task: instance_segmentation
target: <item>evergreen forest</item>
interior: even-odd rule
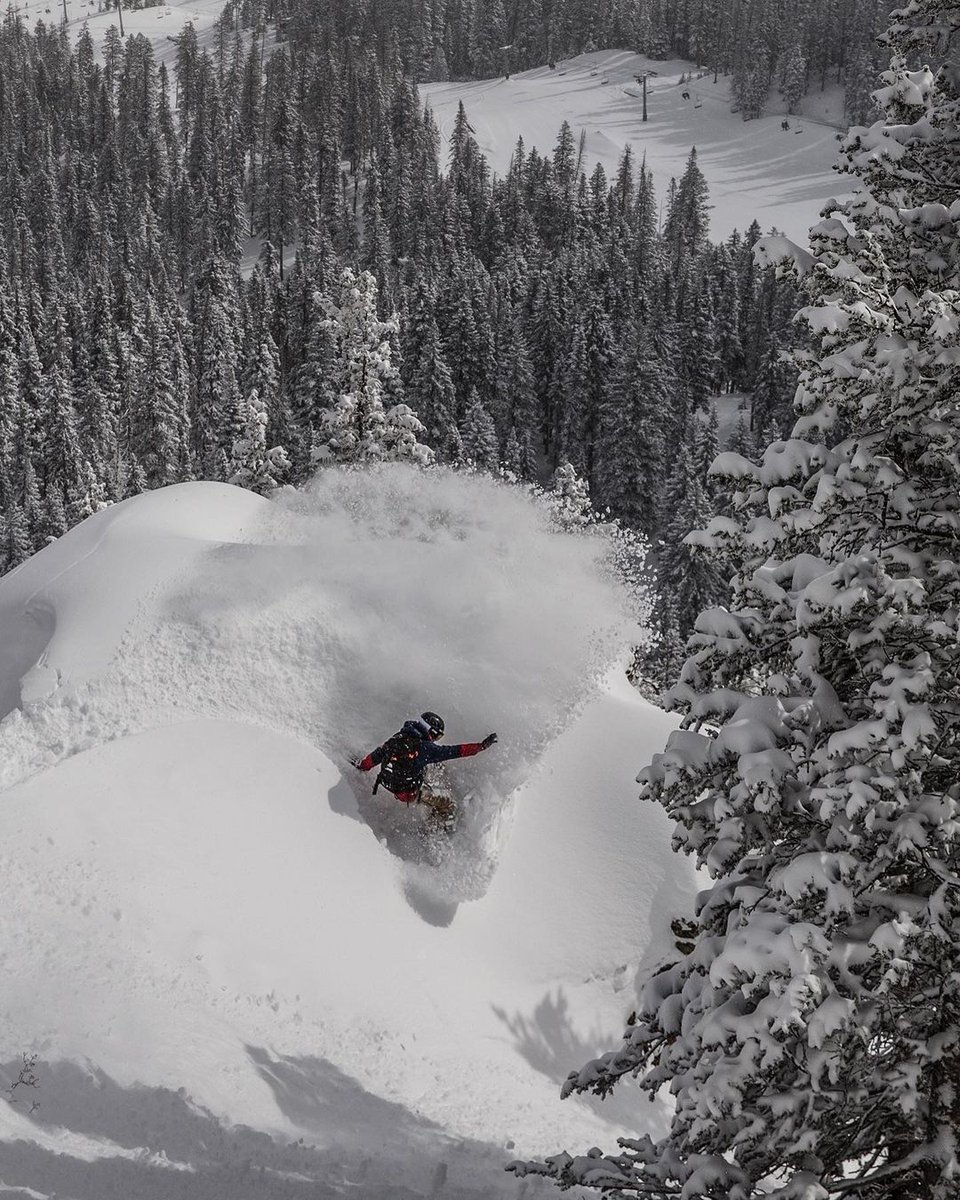
[[[148,488],[191,479],[230,480],[263,491],[304,478],[322,456],[339,393],[335,302],[344,268],[373,276],[372,305],[391,359],[384,392],[440,462],[465,463],[544,483],[568,463],[587,480],[594,505],[662,547],[663,629],[682,636],[724,583],[715,566],[693,559],[682,535],[707,520],[719,502],[706,472],[718,445],[708,397],[724,391],[752,396],[733,446],[743,451],[786,430],[796,373],[782,358],[794,337],[795,286],[754,265],[757,224],[717,244],[710,240],[708,191],[693,146],[685,170],[664,197],[656,195],[643,159],[628,147],[613,179],[599,167],[586,174],[576,136],[564,124],[551,148],[517,146],[507,175],[494,179],[462,110],[445,145],[394,36],[350,37],[333,20],[347,5],[317,15],[309,35],[290,24],[283,42],[261,13],[226,7],[210,48],[201,47],[191,24],[178,36],[172,70],[155,61],[150,41],[110,29],[103,47],[8,12],[0,30],[0,563],[9,569],[99,507]]]

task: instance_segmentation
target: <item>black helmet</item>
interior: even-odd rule
[[[421,721],[429,730],[429,736],[434,739],[442,737],[444,733],[444,722],[442,718],[435,713],[427,711],[421,714]]]

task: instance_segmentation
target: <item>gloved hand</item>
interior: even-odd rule
[[[349,761],[350,761],[351,765],[358,769],[363,769],[361,765],[361,759],[358,757],[351,757]]]
[[[498,741],[498,737],[496,733],[490,733],[480,744],[482,749],[485,750],[487,749]]]

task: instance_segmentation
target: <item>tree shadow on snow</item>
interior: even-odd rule
[[[510,1154],[499,1146],[447,1134],[440,1125],[398,1103],[376,1096],[324,1058],[280,1056],[259,1047],[247,1046],[248,1055],[272,1090],[279,1109],[289,1121],[309,1135],[330,1137],[337,1146],[356,1149],[365,1155],[362,1172],[366,1182],[360,1194],[366,1197],[382,1184],[388,1191],[398,1174],[433,1198],[447,1197],[458,1200],[492,1200],[554,1193],[552,1183],[532,1188],[500,1174]],[[420,1178],[410,1168],[410,1160],[424,1165]],[[408,1048],[415,1057],[416,1047],[412,1040]]]
[[[585,1038],[575,1030],[569,1016],[568,1002],[561,987],[553,994],[548,992],[529,1016],[519,1012],[512,1015],[494,1005],[494,1012],[514,1037],[516,1049],[532,1067],[560,1087],[571,1073],[618,1044],[619,1037],[593,1030]],[[655,1137],[665,1131],[662,1110],[656,1102],[651,1102],[628,1080],[624,1080],[614,1092],[604,1099],[587,1095],[572,1097],[566,1102],[582,1104],[605,1121],[632,1129],[641,1128]]]
[[[66,1062],[37,1064],[40,1085],[33,1096],[39,1106],[32,1112],[20,1110],[46,1144],[25,1140],[2,1143],[2,1173],[4,1186],[28,1188],[46,1195],[62,1195],[78,1200],[234,1200],[326,1200],[343,1195],[353,1181],[334,1151],[278,1140],[250,1128],[225,1126],[210,1112],[193,1103],[182,1091],[141,1086],[122,1087],[101,1071]],[[400,1189],[404,1197],[417,1194]]]
[[[437,1124],[413,1113],[402,1104],[385,1099],[365,1090],[362,1085],[324,1058],[275,1055],[264,1048],[247,1045],[246,1050],[261,1077],[269,1086],[279,1109],[290,1122],[306,1132],[341,1145],[359,1148],[368,1143],[371,1130],[377,1130],[377,1141],[381,1149],[389,1151],[404,1147],[419,1146],[435,1150],[442,1145],[456,1145],[455,1139],[448,1138]]]
[[[271,1090],[281,1111],[305,1136],[285,1139],[243,1126],[226,1125],[179,1090],[138,1085],[123,1087],[99,1070],[64,1062],[37,1064],[40,1087],[28,1097],[40,1105],[31,1111],[26,1099],[17,1107],[26,1129],[35,1128],[37,1140],[0,1141],[3,1186],[77,1200],[331,1200],[348,1194],[370,1200],[453,1200],[491,1200],[517,1197],[517,1181],[501,1175],[504,1154],[496,1147],[454,1138],[407,1108],[373,1095],[325,1059],[277,1057],[259,1047],[246,1047],[252,1063]],[[16,1078],[18,1063],[0,1066],[1,1075]]]

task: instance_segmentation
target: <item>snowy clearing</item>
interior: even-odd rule
[[[123,9],[122,19],[124,36],[144,35],[152,42],[157,61],[172,64],[176,55],[174,40],[188,23],[193,23],[201,46],[212,47],[214,25],[224,9],[224,0],[185,0],[138,9]],[[75,37],[86,25],[98,51],[102,49],[103,40],[110,26],[120,27],[116,8],[103,8],[98,0],[17,0],[11,6],[12,13],[19,15],[32,28],[35,22],[42,21],[49,25],[59,25],[66,17],[68,29]]]
[[[444,140],[448,139],[461,99],[482,150],[497,174],[505,174],[519,137],[542,154],[551,154],[561,122],[567,119],[576,138],[585,133],[585,170],[589,173],[598,161],[611,177],[627,143],[639,159],[646,155],[660,201],[664,202],[671,177],[680,178],[693,145],[711,190],[711,236],[724,239],[736,228],[743,232],[753,219],[803,241],[821,206],[833,196],[849,191],[832,169],[837,157],[837,94],[813,93],[803,101],[806,116],[785,118],[772,94],[768,115],[745,123],[733,110],[728,78],[688,77],[696,70],[689,62],[653,60],[624,51],[599,51],[512,76],[479,82],[421,85],[421,94],[430,101]],[[648,123],[642,122],[642,88],[635,77],[647,71],[657,72],[648,79]]]

